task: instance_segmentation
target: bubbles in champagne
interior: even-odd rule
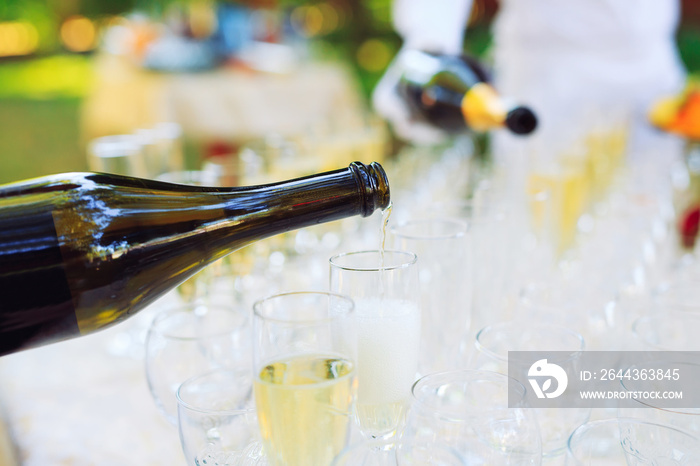
[[[372,404],[407,401],[410,396],[410,389],[417,371],[418,349],[420,337],[420,311],[414,303],[402,300],[386,300],[372,298],[356,300],[356,306],[358,325],[358,369],[359,385],[358,402]]]
[[[386,435],[394,431],[399,425],[410,397],[410,389],[415,379],[418,357],[418,342],[420,338],[420,311],[414,303],[402,300],[388,300],[376,298],[356,300],[358,327],[358,395],[356,409],[357,418],[364,434],[379,437]]]

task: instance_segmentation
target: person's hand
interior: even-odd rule
[[[398,137],[408,142],[420,144],[432,144],[440,142],[446,138],[446,133],[424,121],[420,116],[411,111],[409,105],[399,93],[397,85],[406,69],[406,56],[413,52],[404,48],[397,55],[373,91],[372,100],[375,111],[387,120]]]

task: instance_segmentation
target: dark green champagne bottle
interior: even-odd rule
[[[458,132],[470,129],[479,132],[501,128],[506,128],[516,134],[529,134],[537,127],[536,115],[527,107],[509,105],[488,82],[489,78],[486,72],[476,60],[467,56],[441,55],[412,50],[403,57],[404,72],[398,86],[398,92],[408,104],[415,117],[448,132]]]
[[[268,185],[234,188],[212,188],[180,185],[108,174],[74,173],[51,176],[0,186],[0,355],[86,334],[108,327],[129,317],[212,262],[254,241],[302,227],[357,215],[366,216],[389,205],[390,195],[386,174],[378,163],[366,165],[354,161],[348,168]]]

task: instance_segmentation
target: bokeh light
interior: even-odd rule
[[[217,20],[214,2],[205,1],[207,2],[200,1],[191,3],[188,7],[189,15],[189,23],[190,31],[193,37],[199,39],[203,39],[209,37],[215,30],[217,26]]]
[[[33,24],[23,21],[7,22],[0,23],[0,57],[17,56],[27,55],[33,53],[37,48],[39,41],[39,36],[36,28]]]
[[[361,44],[357,51],[356,57],[359,66],[364,69],[371,72],[379,72],[386,68],[392,57],[392,48],[386,43],[377,39],[368,39]]]
[[[322,34],[328,34],[336,30],[339,24],[339,16],[337,11],[335,7],[329,3],[322,3],[317,5],[317,7],[321,13],[323,19],[322,28]]]
[[[297,33],[306,37],[313,37],[326,35],[335,31],[344,24],[346,15],[344,11],[338,8],[331,2],[325,2],[312,5],[300,6],[294,9],[291,14],[291,22],[292,26]]]
[[[64,21],[60,29],[60,35],[63,45],[69,50],[75,52],[85,52],[94,49],[96,45],[96,29],[94,23],[89,19],[83,16],[71,16]]]

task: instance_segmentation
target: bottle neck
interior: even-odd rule
[[[387,207],[391,198],[386,174],[378,163],[367,165],[354,161],[348,168],[277,183],[245,188],[234,188],[216,193],[224,212],[224,220],[216,222],[222,226],[213,230],[210,235],[211,239],[226,244],[228,249],[235,249],[256,240],[308,226],[324,223],[357,215],[365,217],[371,215],[375,210]],[[234,236],[229,233],[235,231]]]
[[[354,161],[348,168],[250,188],[232,188],[229,193],[222,192],[221,196],[226,200],[228,214],[234,216],[243,210],[252,210],[264,215],[264,222],[272,224],[277,219],[292,219],[295,228],[305,226],[298,223],[309,217],[312,223],[320,223],[357,215],[367,217],[376,210],[389,205],[389,189],[386,175],[379,164],[373,163],[368,166]]]

